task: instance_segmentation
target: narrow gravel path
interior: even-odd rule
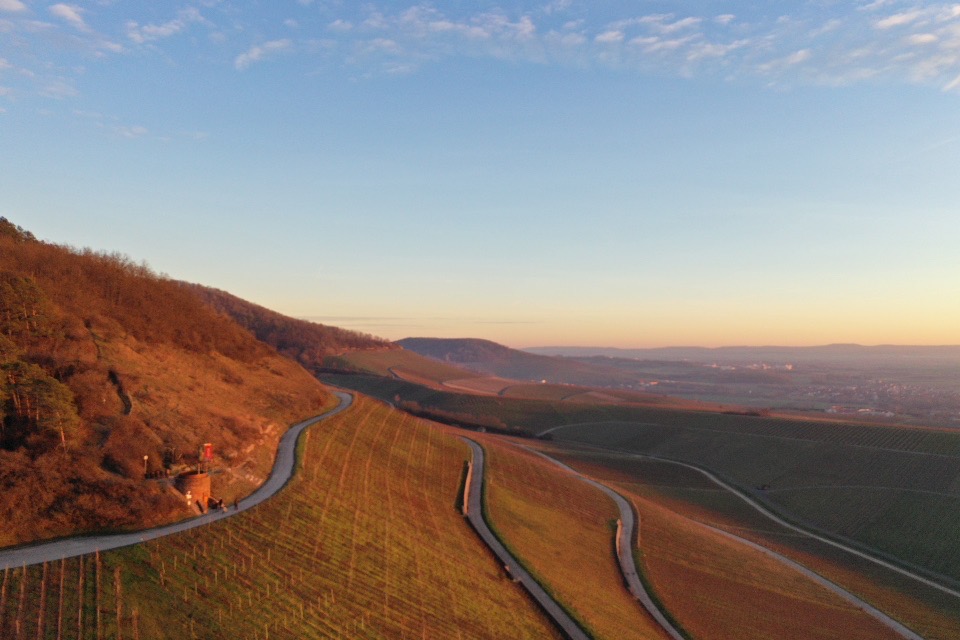
[[[589,640],[589,637],[569,615],[517,561],[490,529],[483,517],[482,502],[484,459],[484,452],[481,446],[472,439],[462,438],[470,447],[473,455],[472,470],[467,491],[467,518],[480,537],[508,569],[511,576],[524,587],[567,637],[573,640]]]
[[[42,543],[0,550],[0,569],[37,564],[136,544],[205,525],[237,514],[253,507],[275,495],[291,478],[294,470],[296,443],[300,434],[308,427],[342,412],[351,406],[353,399],[352,394],[336,391],[335,395],[340,399],[340,404],[327,412],[294,425],[281,437],[273,469],[268,480],[249,496],[238,503],[238,508],[222,512],[211,511],[204,515],[168,525],[135,532],[73,537]]]

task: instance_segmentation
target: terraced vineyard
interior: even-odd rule
[[[541,457],[488,437],[479,440],[486,449],[485,497],[488,520],[503,541],[547,590],[597,639],[659,639],[667,637],[625,587],[612,549],[618,514],[615,504],[599,490],[566,473]]]
[[[807,566],[899,620],[926,638],[945,640],[960,637],[960,599],[936,590],[889,570],[778,525],[696,471],[670,463],[615,454],[581,451],[564,448],[565,453],[553,453],[565,462],[634,495],[641,518],[641,542],[644,558],[666,603],[680,612],[695,604],[694,610],[683,614],[691,629],[725,620],[735,628],[741,624],[756,624],[770,619],[770,614],[747,613],[762,600],[774,607],[783,595],[746,595],[736,600],[747,620],[738,622],[734,611],[722,611],[710,616],[710,603],[716,601],[711,589],[704,589],[717,577],[689,575],[686,583],[669,586],[681,573],[676,573],[676,564],[688,565],[683,571],[703,570],[712,574],[711,566],[719,566],[737,553],[744,554],[715,536],[712,543],[688,540],[694,522],[706,523],[763,545]],[[790,591],[792,581],[770,576],[766,587]],[[788,606],[778,617],[793,621],[807,604]],[[694,550],[692,555],[678,554],[676,546]],[[829,608],[815,617],[835,616],[837,612]],[[693,622],[698,615],[708,616],[707,621]],[[745,579],[740,588],[747,589],[751,582]],[[660,557],[660,566],[650,562]],[[680,533],[669,528],[680,526]],[[769,637],[783,637],[778,632]]]
[[[302,451],[303,468],[280,495],[239,516],[143,545],[65,562],[62,588],[59,565],[12,570],[5,574],[0,605],[0,637],[9,638],[281,638],[415,637],[420,638],[556,638],[553,628],[516,585],[511,583],[455,509],[463,465],[470,455],[465,445],[439,428],[361,397],[351,409],[308,431]]]
[[[397,398],[416,397],[421,408],[495,417],[513,431],[537,434],[561,425],[573,425],[549,432],[548,437],[559,441],[578,442],[624,451],[653,454],[696,464],[713,471],[795,521],[847,539],[904,564],[930,573],[935,579],[960,585],[960,546],[950,544],[960,523],[960,431],[828,421],[794,420],[633,405],[605,405],[445,393],[405,383],[389,389]]]

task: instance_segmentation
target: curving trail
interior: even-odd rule
[[[466,498],[466,514],[470,523],[484,542],[505,566],[512,577],[521,584],[569,639],[573,640],[589,640],[589,637],[569,615],[517,561],[490,529],[483,517],[482,502],[484,459],[484,451],[478,443],[466,437],[461,437],[472,449],[473,459]]]
[[[633,555],[632,543],[636,536],[636,521],[634,511],[625,498],[609,487],[582,474],[571,467],[537,450],[522,445],[522,448],[538,455],[551,462],[580,480],[598,489],[610,497],[616,504],[620,513],[620,531],[616,541],[618,562],[624,579],[630,592],[642,605],[668,635],[675,640],[684,640],[684,637],[663,614],[644,587],[637,573]]]
[[[338,414],[350,407],[353,401],[353,395],[335,390],[335,394],[340,400],[340,404],[327,412],[294,425],[281,437],[273,469],[268,480],[249,496],[238,502],[238,508],[222,512],[212,512],[180,522],[135,532],[87,536],[78,536],[42,543],[0,550],[0,569],[43,563],[136,544],[205,525],[237,514],[253,507],[275,495],[292,478],[296,458],[295,453],[298,437],[307,427]]]

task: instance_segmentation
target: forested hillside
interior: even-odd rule
[[[215,442],[219,471],[213,491],[228,495],[246,492],[265,478],[279,434],[287,424],[318,412],[330,397],[308,373],[257,340],[236,323],[202,303],[191,288],[161,276],[122,255],[80,250],[39,241],[29,232],[0,217],[0,520],[0,546],[91,529],[149,525],[187,514],[181,501],[160,483],[144,479],[183,466],[203,442]]]
[[[316,372],[323,368],[325,357],[358,350],[381,350],[397,348],[390,342],[367,334],[289,317],[252,303],[220,290],[199,285],[189,285],[202,299],[219,312],[225,314],[252,333],[260,340],[273,347],[280,353],[296,361],[308,370]]]

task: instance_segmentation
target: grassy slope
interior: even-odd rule
[[[617,639],[666,637],[659,628],[625,588],[615,560],[613,539],[618,512],[613,502],[598,490],[563,472],[548,461],[492,438],[482,438],[487,454],[487,470],[485,476],[485,496],[489,518],[501,537],[523,563],[562,604],[598,638]]]
[[[927,638],[944,640],[960,636],[960,601],[854,556],[797,534],[776,524],[695,471],[664,462],[633,459],[594,453],[573,452],[560,456],[564,461],[608,482],[614,483],[635,496],[645,522],[643,547],[646,555],[651,543],[658,544],[663,537],[651,532],[667,526],[696,530],[669,512],[724,529],[775,550],[809,567],[911,627]],[[662,565],[669,567],[690,562],[663,545],[656,547]],[[675,587],[677,601],[682,603],[689,584],[704,585],[705,580],[691,580]],[[716,545],[722,546],[727,543],[718,537]],[[671,539],[680,540],[676,533],[670,533]],[[670,580],[670,571],[664,571],[665,579]],[[729,621],[731,613],[722,616]]]
[[[122,624],[125,637],[133,637],[133,612],[136,608],[140,637],[268,638],[557,638],[551,626],[517,586],[509,581],[454,507],[467,448],[440,428],[361,397],[350,410],[308,431],[301,471],[281,494],[253,510],[215,525],[104,555],[104,630],[112,638],[116,623],[113,571],[118,567],[122,578]],[[76,637],[78,560],[68,562],[66,637]],[[27,637],[36,637],[40,595],[28,590],[23,616]],[[58,587],[48,587],[47,625],[55,629]],[[93,621],[95,593],[89,586],[84,592],[87,620]],[[6,602],[7,630],[19,607],[18,597]],[[39,584],[40,566],[29,568],[28,584]],[[11,572],[9,591],[18,594],[19,576]]]

